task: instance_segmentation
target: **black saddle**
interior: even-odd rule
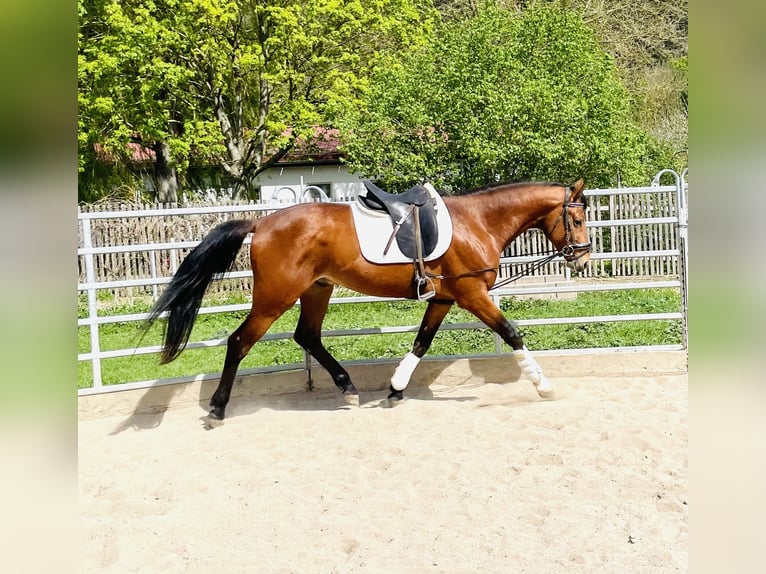
[[[427,256],[435,249],[438,239],[438,231],[434,201],[427,189],[419,184],[401,194],[392,194],[386,192],[369,181],[365,179],[364,184],[368,194],[358,196],[361,203],[369,209],[387,212],[391,217],[394,228],[391,238],[396,237],[398,247],[404,256],[417,260]]]

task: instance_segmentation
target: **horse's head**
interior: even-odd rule
[[[552,210],[541,222],[541,227],[545,234],[565,259],[569,268],[577,273],[583,271],[590,257],[591,245],[587,228],[583,195],[584,187],[584,179],[580,179],[565,189],[560,206]]]

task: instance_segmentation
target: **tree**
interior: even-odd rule
[[[215,79],[210,93],[228,152],[228,161],[224,164],[235,179],[246,183],[289,152],[299,140],[310,140],[317,125],[327,125],[333,109],[353,104],[357,91],[364,83],[369,70],[377,66],[380,50],[398,50],[422,41],[433,16],[429,1],[395,0],[346,0],[334,2],[323,0],[294,1],[286,0],[265,2],[249,0],[240,25],[233,30],[227,47],[209,58],[219,57],[223,61],[209,72]],[[255,97],[248,97],[248,90],[255,86]],[[226,61],[236,62],[234,66],[227,66]]]
[[[429,0],[121,0],[79,0],[88,17],[81,43],[81,105],[87,112],[81,123],[83,143],[97,138],[118,149],[132,139],[157,142],[153,149],[168,153],[169,165],[184,167],[191,161],[216,162],[228,173],[237,195],[245,194],[252,179],[288,153],[299,139],[311,137],[317,125],[325,125],[332,110],[352,103],[369,70],[376,66],[381,50],[394,50],[421,42],[427,33],[432,15]]]
[[[636,117],[641,126],[659,140],[670,146],[672,152],[684,153],[688,145],[688,98],[686,60],[688,51],[688,0],[645,0],[641,2],[630,0],[603,0],[596,2],[585,0],[569,0],[570,7],[580,12],[584,21],[595,30],[604,49],[614,58],[621,77],[636,101]],[[673,167],[684,167],[680,164]]]
[[[652,142],[632,121],[629,92],[621,84],[611,58],[604,53],[591,29],[574,13],[551,7],[531,7],[520,13],[489,7],[481,8],[473,19],[449,21],[426,47],[399,62],[392,58],[386,71],[376,74],[362,108],[349,110],[340,121],[345,149],[351,168],[382,179],[391,187],[410,185],[413,180],[431,180],[449,193],[503,179],[551,179],[568,181],[584,175],[592,186],[642,181],[654,167],[646,162],[652,152]]]
[[[185,33],[186,25],[195,15],[194,10],[185,10],[195,3],[183,3],[178,0],[124,0],[79,0],[80,20],[78,77],[79,81],[79,122],[80,170],[84,169],[88,161],[93,161],[93,149],[97,146],[101,154],[116,159],[126,165],[132,163],[134,150],[129,144],[138,144],[153,151],[155,184],[159,202],[176,203],[179,183],[177,169],[183,171],[188,165],[190,153],[215,145],[216,124],[190,96],[193,75],[183,56],[190,51],[193,39]]]

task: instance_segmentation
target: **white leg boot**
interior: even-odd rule
[[[536,388],[540,397],[545,398],[550,398],[553,393],[553,386],[549,379],[544,375],[540,366],[526,347],[525,345],[521,350],[514,350],[513,355],[524,373],[532,382]]]

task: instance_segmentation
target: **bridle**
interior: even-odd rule
[[[565,244],[560,251],[556,253],[556,256],[561,255],[566,261],[571,262],[575,261],[591,251],[592,247],[592,242],[573,243],[571,235],[572,233],[571,221],[568,212],[568,207],[578,207],[585,208],[584,202],[569,202],[569,188],[565,187],[565,192],[562,212],[551,231],[551,234],[561,221],[564,220],[565,236]]]
[[[592,250],[592,242],[572,243],[572,228],[568,207],[585,207],[584,202],[569,202],[570,188],[564,185],[564,197],[562,211],[551,230],[551,234],[563,220],[565,235],[565,245],[559,250],[546,252],[545,256],[524,266],[523,270],[493,285],[489,290],[493,290],[506,285],[534,272],[556,258],[561,256],[569,263],[576,261]],[[478,275],[488,272],[498,273],[499,269],[494,267],[481,269],[457,275],[439,275],[426,272],[425,277],[432,279],[452,279]]]

